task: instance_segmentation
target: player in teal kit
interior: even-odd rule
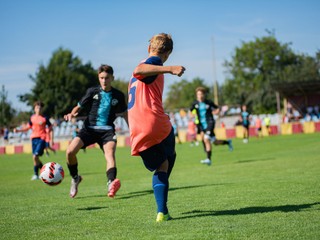
[[[73,109],[70,113],[64,116],[65,120],[69,121],[78,114],[79,111],[83,108],[88,109],[88,115],[80,132],[71,142],[67,150],[67,163],[71,177],[72,177],[70,193],[70,197],[74,198],[78,191],[78,184],[82,181],[82,177],[78,173],[78,163],[76,155],[80,149],[95,143],[98,143],[101,149],[103,150],[107,165],[106,169],[106,173],[108,181],[108,196],[113,198],[121,185],[120,180],[116,178],[117,172],[115,157],[116,144],[117,140],[115,132],[114,120],[115,120],[117,116],[122,116],[127,122],[127,107],[124,94],[120,91],[110,86],[114,79],[112,67],[107,65],[101,65],[98,70],[98,74],[100,86],[93,87],[88,89],[85,95]]]
[[[231,152],[233,148],[231,140],[220,140],[216,139],[214,131],[215,123],[213,116],[213,114],[218,114],[220,110],[219,111],[219,107],[210,100],[206,99],[206,89],[202,87],[198,87],[196,90],[196,96],[197,100],[194,101],[190,109],[191,112],[195,112],[198,120],[197,128],[198,132],[201,136],[205,152],[206,152],[206,160],[201,160],[201,163],[206,164],[209,166],[211,165],[211,160],[212,150],[211,143],[218,145],[228,145]]]
[[[247,113],[247,109],[246,105],[242,105],[241,114],[241,120],[243,128],[243,141],[244,143],[248,143],[249,137],[249,133],[250,119],[250,115],[248,111]]]

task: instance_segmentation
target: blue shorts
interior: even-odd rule
[[[46,146],[46,142],[40,138],[33,138],[32,141],[32,151],[33,155],[40,156],[42,156],[44,152],[44,150]]]
[[[174,130],[172,129],[170,133],[162,142],[151,147],[139,153],[142,158],[143,162],[145,166],[148,170],[153,171],[157,169],[165,160],[169,160],[169,165],[172,164],[173,166],[176,157],[175,148],[175,141]]]

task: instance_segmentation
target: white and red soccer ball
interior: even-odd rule
[[[61,165],[57,163],[53,162],[49,162],[45,164],[44,164],[40,171],[40,178],[44,183],[48,185],[53,186],[57,185],[61,183],[64,177],[64,171]]]

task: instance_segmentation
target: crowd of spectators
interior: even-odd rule
[[[283,122],[285,123],[292,122],[316,122],[320,121],[320,118],[319,105],[311,106],[304,107],[301,112],[301,113],[289,103],[288,102],[287,110],[283,118]]]

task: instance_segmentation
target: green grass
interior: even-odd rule
[[[176,146],[178,156],[170,181],[170,188],[168,206],[174,220],[159,224],[155,223],[156,207],[151,186],[151,173],[145,169],[139,157],[131,157],[129,148],[117,148],[118,176],[122,182],[122,186],[115,199],[106,198],[105,162],[100,149],[88,149],[87,153],[79,152],[79,171],[84,179],[79,188],[79,193],[75,199],[69,199],[70,178],[65,162],[64,151],[41,159],[45,162],[50,161],[57,161],[64,167],[66,174],[65,180],[58,186],[52,187],[47,186],[40,181],[30,181],[33,170],[31,155],[27,154],[11,155],[0,155],[0,239],[147,239],[320,239],[320,134],[300,134],[299,135],[267,137],[262,139],[252,138],[248,144],[243,144],[239,138],[234,140],[234,152],[229,152],[226,146],[213,147],[213,165],[209,167],[198,162],[205,157],[202,147],[190,147],[187,143]]]

